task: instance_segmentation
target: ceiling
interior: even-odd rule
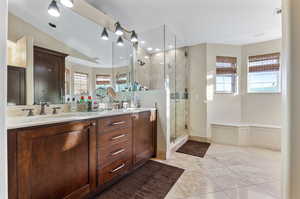
[[[281,0],[121,0],[87,0],[90,4],[118,20],[124,25],[131,29],[135,29],[140,33],[166,24],[171,31],[182,41],[182,45],[193,45],[201,43],[219,43],[240,45],[264,41],[281,38],[281,16],[277,14],[275,10],[281,7]]]
[[[113,66],[119,67],[128,65],[128,60],[129,56],[132,51],[130,43],[125,41],[125,47],[112,46],[112,42],[117,40],[116,36],[110,32],[110,41],[105,41],[100,38],[100,35],[103,28],[91,21],[81,16],[69,9],[59,5],[61,12],[61,16],[58,18],[51,17],[47,12],[47,10],[51,0],[9,0],[9,12],[10,12],[41,31],[49,35],[73,49],[96,61],[94,62],[90,62],[76,58],[68,59],[75,62],[93,67],[100,67],[109,68]],[[47,23],[51,22],[57,25],[56,29],[51,28]]]

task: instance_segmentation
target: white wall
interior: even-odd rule
[[[7,0],[2,0],[0,4],[0,82],[0,137],[0,191],[0,199],[8,199],[7,192],[7,137],[5,121],[6,98],[7,92],[6,93],[7,85],[7,81],[6,77],[7,71],[7,60],[6,62],[7,56],[7,15],[8,11],[7,6]]]
[[[242,121],[260,124],[281,125],[281,93],[275,94],[269,94],[257,93],[259,94],[251,93],[247,93],[247,71],[248,57],[250,56],[270,53],[281,52],[281,40],[275,40],[254,44],[242,46],[242,74],[241,78],[242,82],[242,88],[241,92],[242,96],[242,108],[243,106],[242,115]]]
[[[189,55],[190,71],[189,86],[190,90],[189,105],[189,130],[190,136],[206,137],[207,129],[207,116],[206,93],[206,56],[207,46],[204,44],[189,47]]]

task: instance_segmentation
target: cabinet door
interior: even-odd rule
[[[64,95],[65,79],[65,58],[67,55],[57,52],[34,46],[34,86],[35,84],[34,91],[34,101],[37,105],[42,101],[50,102],[52,104],[58,104],[62,103],[62,99]]]
[[[133,160],[135,166],[138,166],[146,161],[151,158],[154,154],[154,135],[153,130],[152,123],[150,120],[150,112],[143,112],[138,114],[134,115],[133,120],[133,137],[134,143],[133,147],[134,151],[134,156]]]
[[[7,83],[8,87],[7,92],[7,102],[9,103],[13,103],[17,105],[26,105],[26,69],[24,68],[18,67],[8,66],[7,77]]]
[[[77,122],[42,128],[36,128],[17,132],[17,145],[18,187],[18,198],[21,199],[76,199],[81,198],[96,188],[96,135],[95,122]]]

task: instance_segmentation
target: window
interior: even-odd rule
[[[103,88],[101,89],[105,89],[112,86],[112,82],[111,75],[109,74],[98,74],[100,75],[96,75],[96,89]]]
[[[280,84],[280,53],[275,53],[273,54],[251,56],[249,57],[248,70],[248,92],[251,93],[275,93],[280,92],[281,87]]]
[[[126,91],[127,88],[128,90],[128,84],[127,86],[128,80],[128,74],[126,73],[118,73],[116,76],[116,87],[118,92],[122,91]]]
[[[217,56],[216,61],[216,93],[234,93],[236,90],[236,82],[237,64],[237,58],[235,57],[227,57]]]
[[[74,94],[77,95],[88,95],[88,74],[76,72],[73,77],[74,81]]]

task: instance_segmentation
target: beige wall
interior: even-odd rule
[[[281,123],[281,93],[275,94],[269,94],[257,93],[259,94],[251,93],[252,94],[247,93],[247,67],[248,57],[255,55],[272,53],[277,52],[281,52],[281,40],[275,40],[254,44],[242,46],[242,74],[241,78],[242,82],[242,92],[241,90],[242,98],[242,120],[248,122],[261,124],[280,125]]]
[[[67,46],[63,43],[57,40],[45,33],[39,30],[30,24],[24,21],[20,18],[10,13],[9,12],[8,19],[8,40],[15,42],[21,38],[25,36],[26,37],[30,37],[34,38],[34,45],[45,48],[64,53],[77,58],[83,59],[89,61],[93,61],[93,60],[77,51]]]
[[[189,85],[190,89],[189,116],[189,132],[191,136],[206,137],[207,131],[207,116],[206,93],[206,75],[207,71],[206,66],[206,62],[207,46],[204,44],[189,47],[189,56],[190,72]]]
[[[216,44],[205,44],[189,47],[190,53],[189,52],[190,68],[190,92],[191,96],[190,101],[190,136],[210,137],[210,124],[214,122],[227,122],[231,123],[240,122],[248,122],[258,124],[281,125],[281,94],[261,94],[263,93],[251,94],[247,94],[247,77],[248,57],[253,55],[277,52],[281,52],[281,40],[275,40],[271,41],[248,45],[240,46]],[[237,80],[238,88],[237,93],[231,94],[215,94],[215,86],[216,56],[230,56],[237,57],[238,65],[238,82]],[[207,126],[207,130],[202,130],[206,128]]]
[[[215,87],[216,65],[216,56],[222,56],[237,57],[238,72],[238,77],[241,73],[241,47],[232,45],[212,44],[207,44],[207,113],[208,127],[211,122],[240,122],[241,120],[242,107],[241,104],[241,96],[239,92],[231,94],[225,94],[215,93]],[[239,77],[236,83],[240,85]],[[240,86],[237,87],[240,88]]]

